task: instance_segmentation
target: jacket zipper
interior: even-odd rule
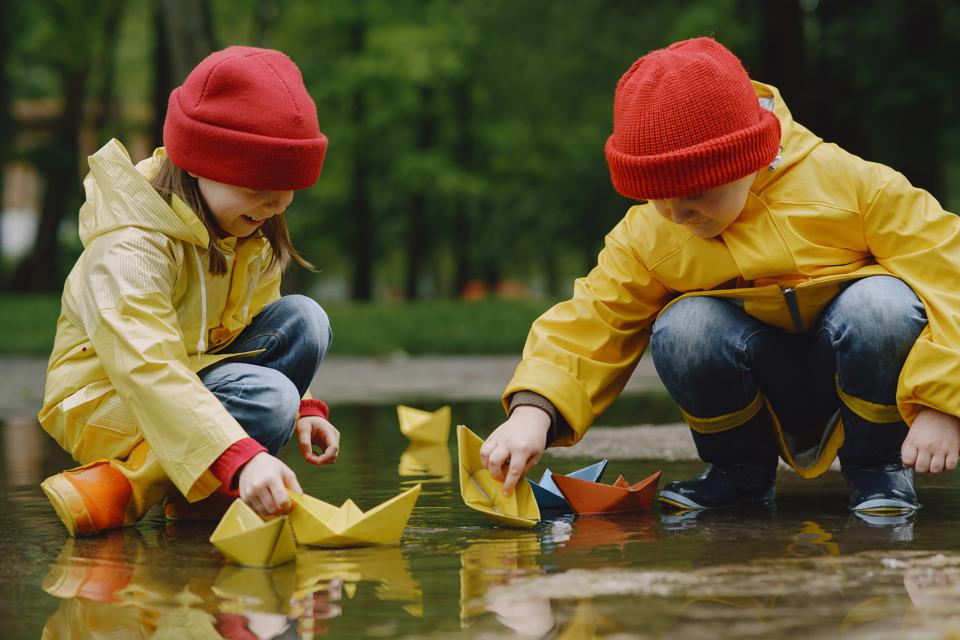
[[[797,302],[795,289],[791,287],[783,290],[785,302],[789,310],[794,327],[795,332],[799,333],[804,331],[804,326],[803,321]]]

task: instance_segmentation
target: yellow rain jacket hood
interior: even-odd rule
[[[573,298],[555,306],[533,323],[521,361],[503,395],[505,408],[512,393],[529,389],[551,400],[572,429],[560,435],[557,444],[574,444],[621,391],[649,342],[653,322],[668,305],[685,296],[707,295],[732,299],[757,319],[791,332],[809,331],[844,282],[873,275],[893,275],[908,283],[924,303],[929,323],[918,338],[901,372],[897,394],[898,411],[909,425],[923,406],[960,416],[960,219],[943,209],[930,194],[911,185],[904,176],[883,165],[867,162],[821,139],[794,121],[775,87],[753,83],[759,99],[779,117],[782,130],[782,155],[767,169],[762,169],[753,183],[743,213],[718,238],[704,239],[660,216],[650,202],[632,207],[606,238],[595,269],[575,282]],[[843,438],[839,427],[807,468],[797,462],[779,433],[784,458],[804,475],[816,475],[827,468]],[[854,409],[898,420],[897,408],[859,404],[855,398],[843,398]]]
[[[207,469],[229,446],[248,435],[197,376],[196,372],[222,359],[246,354],[217,355],[262,308],[279,297],[280,269],[268,269],[272,250],[264,237],[213,239],[227,256],[228,274],[214,277],[207,269],[210,238],[201,220],[176,196],[168,206],[148,182],[164,156],[162,148],[135,167],[119,142],[112,140],[89,158],[90,173],[85,180],[86,201],[80,211],[80,236],[85,249],[66,280],[53,351],[48,365],[44,404],[39,416],[42,427],[83,465],[99,459],[123,459],[145,438],[170,479],[189,500],[205,497],[220,484]]]

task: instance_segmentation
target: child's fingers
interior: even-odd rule
[[[515,454],[512,456],[508,473],[504,481],[503,492],[504,496],[509,496],[517,484],[522,478],[523,473],[526,467],[526,457]]]
[[[505,446],[499,446],[489,455],[486,467],[490,474],[498,481],[504,481],[503,467],[509,456],[509,452]]]
[[[294,472],[288,468],[281,473],[284,486],[298,494],[302,495],[303,491]]]
[[[929,472],[933,474],[939,473],[943,470],[945,462],[945,454],[937,452],[938,453],[933,454],[930,460],[929,467]]]
[[[263,516],[269,515],[268,511],[261,500],[259,494],[255,492],[244,498],[244,502],[254,510],[258,515]]]
[[[495,436],[490,436],[483,444],[480,449],[480,457],[482,465],[489,468],[489,457],[496,447],[496,441]]]
[[[264,501],[270,506],[272,506],[271,514],[274,515],[290,512],[289,511],[292,506],[292,502],[286,489],[282,483],[271,483],[269,487],[269,495]]]
[[[901,461],[903,466],[907,468],[914,467],[917,457],[918,449],[907,440],[902,446],[901,453]]]
[[[926,473],[929,471],[930,455],[928,451],[922,449],[918,451],[916,462],[914,466],[916,472],[921,473]]]
[[[945,464],[945,470],[950,471],[954,470],[956,468],[958,460],[958,456],[957,452],[951,452],[946,455]]]
[[[298,429],[297,430],[298,441],[299,447],[304,458],[310,461],[310,457],[312,455],[312,440],[310,431],[305,429]]]
[[[339,453],[340,435],[339,431],[331,425],[325,425],[320,433],[322,445],[324,450],[323,455],[319,457],[322,459],[324,464],[335,461]]]

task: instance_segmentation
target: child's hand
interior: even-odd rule
[[[960,419],[931,408],[924,408],[916,417],[902,446],[901,452],[903,467],[913,467],[918,473],[939,473],[944,470],[952,470],[956,468],[960,446]]]
[[[550,417],[544,410],[530,406],[521,406],[514,409],[507,421],[500,425],[487,439],[480,450],[481,460],[493,477],[504,483],[503,493],[508,496],[526,471],[535,466],[540,459],[546,447],[546,438],[550,425]],[[503,469],[509,461],[509,470],[505,475]]]
[[[293,471],[277,458],[265,452],[261,452],[244,465],[239,478],[239,489],[241,499],[261,516],[278,515],[289,512],[292,507],[292,502],[286,489],[302,494],[302,490]]]
[[[336,461],[339,453],[339,446],[340,436],[339,432],[330,422],[319,416],[308,416],[300,418],[297,424],[297,432],[301,453],[306,461],[315,465],[323,465],[332,463]],[[318,454],[313,451],[313,445],[319,446],[323,450],[323,454]]]

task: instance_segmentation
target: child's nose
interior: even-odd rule
[[[273,209],[280,213],[282,213],[292,202],[294,195],[294,191],[279,191],[274,193],[271,203]]]

